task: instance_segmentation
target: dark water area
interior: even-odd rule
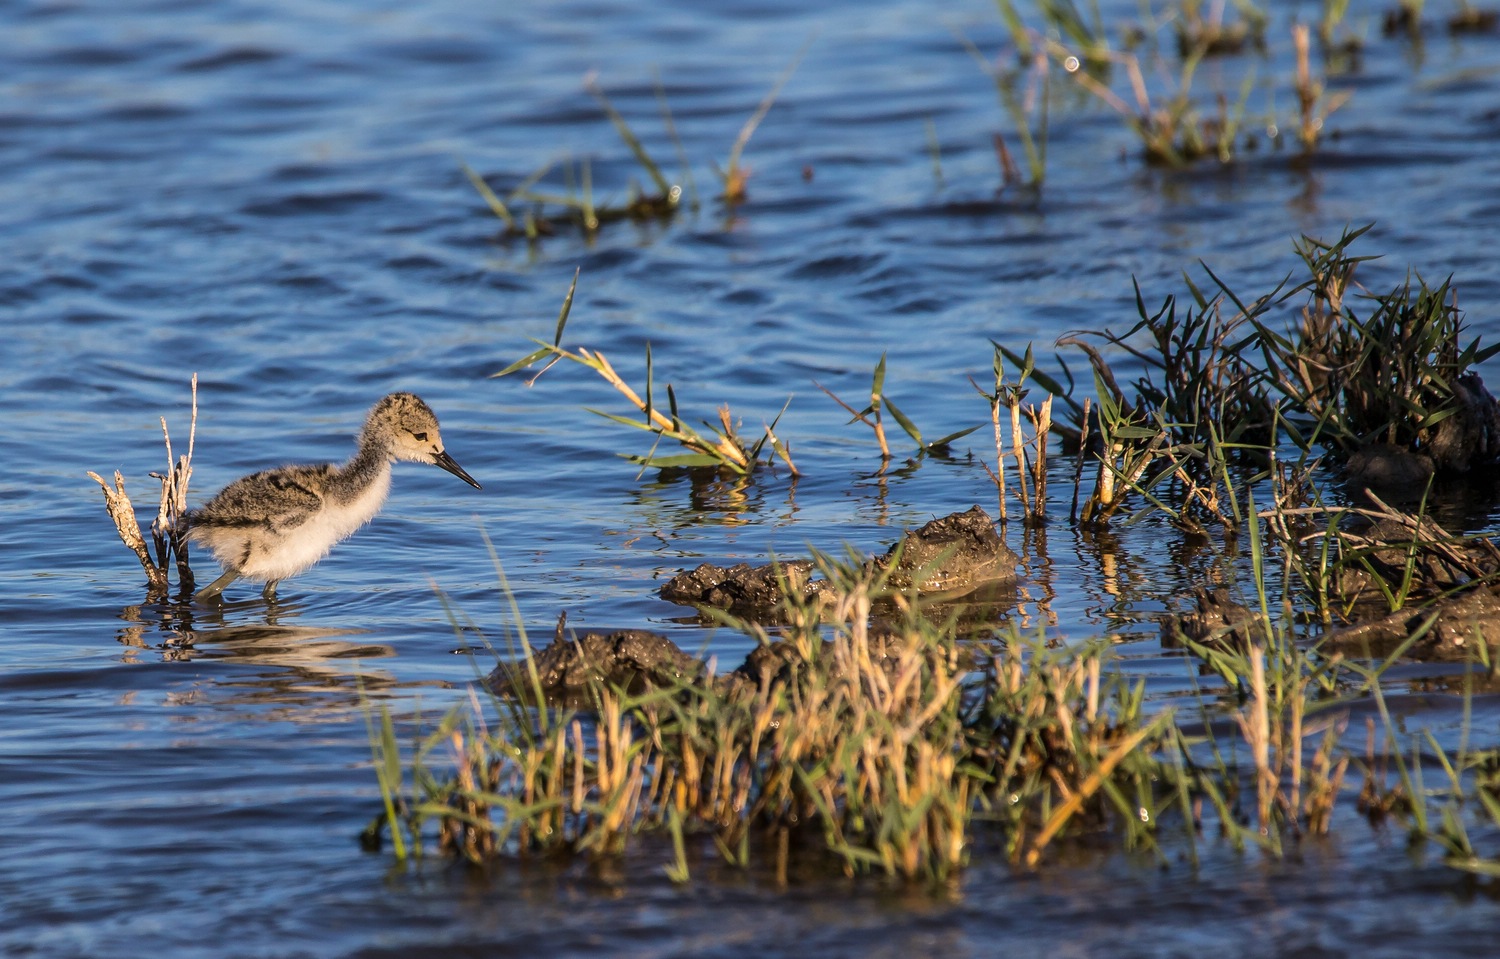
[[[1353,3],[1347,24],[1368,41],[1362,57],[1327,83],[1352,92],[1310,164],[1266,140],[1230,167],[1148,168],[1126,123],[1054,70],[1046,187],[1039,199],[1000,186],[992,133],[1019,151],[1011,120],[957,33],[1002,64],[1008,37],[992,3],[832,3],[60,2],[0,4],[6,66],[0,86],[0,450],[0,953],[17,956],[826,955],[1491,955],[1500,904],[1428,854],[1350,817],[1282,862],[1210,847],[1199,866],[1087,854],[1022,875],[989,854],[942,894],[809,875],[789,888],[703,863],[704,882],[674,887],[648,844],[608,874],[598,868],[502,866],[485,878],[437,862],[404,872],[355,841],[379,805],[361,704],[385,703],[407,722],[460,705],[476,672],[434,586],[497,643],[517,630],[486,541],[492,541],[526,628],[545,636],[560,611],[578,628],[649,627],[734,662],[749,644],[686,622],[654,593],[679,568],[849,545],[877,552],[931,517],[996,500],[982,467],[989,431],[879,477],[875,443],[813,384],[859,398],[881,353],[888,354],[887,390],[931,437],[987,420],[968,379],[990,376],[991,339],[1043,353],[1066,330],[1132,324],[1135,276],[1149,302],[1177,292],[1201,259],[1243,294],[1264,293],[1295,267],[1292,239],[1376,223],[1356,251],[1385,255],[1360,275],[1377,291],[1415,269],[1434,281],[1453,274],[1474,334],[1500,337],[1500,35],[1381,38],[1376,6]],[[412,389],[437,409],[448,449],[485,487],[477,492],[438,470],[401,465],[384,514],[267,605],[242,584],[220,612],[141,606],[141,571],[118,543],[85,470],[123,471],[141,507],[164,464],[159,415],[183,451],[192,373],[200,375],[194,499],[255,468],[346,457],[363,413],[384,392]],[[1072,640],[1109,633],[1161,703],[1186,695],[1192,664],[1157,644],[1152,621],[1211,561],[1150,520],[1107,547],[1069,527],[1064,504],[1031,552],[1018,621]],[[639,437],[586,411],[625,412],[614,393],[585,371],[558,367],[535,384],[487,378],[551,333],[573,271],[582,270],[568,340],[605,351],[636,384],[650,343],[657,374],[694,418],[728,402],[753,433],[793,397],[779,427],[804,476],[773,470],[744,485],[638,470],[614,454],[647,452]],[[510,240],[463,176],[460,158],[507,190],[551,159],[587,157],[598,196],[620,200],[642,175],[585,85],[592,74],[670,172],[676,168],[653,88],[659,73],[702,204],[669,220]],[[1246,107],[1257,126],[1292,124],[1290,22],[1316,6],[1270,3],[1269,53],[1202,63],[1193,93],[1235,99],[1247,65],[1260,77]],[[1408,665],[1386,678],[1393,709],[1452,744],[1464,726],[1454,667]],[[715,200],[715,176],[743,122],[808,39],[806,57],[747,148],[749,202],[730,209]],[[1500,497],[1478,482],[1452,509],[1472,531],[1493,529]],[[1491,745],[1500,706],[1493,694],[1473,698],[1475,740]],[[1053,493],[1065,504],[1073,465],[1057,457]],[[1136,3],[1109,3],[1107,23],[1137,18]]]

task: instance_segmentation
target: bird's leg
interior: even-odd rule
[[[206,603],[219,598],[225,588],[240,576],[237,569],[229,568],[219,577],[194,595],[194,601],[200,603]]]
[[[276,588],[279,580],[269,580],[265,586],[262,594],[265,601],[269,603],[276,603]]]

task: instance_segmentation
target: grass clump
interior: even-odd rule
[[[1001,134],[995,132],[993,141],[1002,176],[1002,189],[1018,183],[1033,196],[1039,195],[1045,180],[1049,129],[1050,63],[1044,41],[1022,25],[1014,8],[1007,0],[1001,0],[1001,8],[1018,54],[1024,62],[1021,70],[1007,69],[992,64],[968,37],[957,33],[957,38],[977,64],[992,79],[1001,105],[1009,116],[1022,145],[1027,167],[1027,176],[1023,179]],[[1018,89],[1018,82],[1024,78],[1026,82],[1023,88]]]
[[[1410,275],[1387,293],[1359,293],[1352,277],[1360,264],[1372,258],[1352,256],[1348,247],[1367,230],[1368,225],[1328,243],[1305,237],[1295,246],[1311,277],[1297,290],[1308,295],[1297,329],[1283,335],[1257,321],[1254,344],[1267,363],[1266,391],[1284,400],[1286,411],[1307,426],[1320,425],[1319,436],[1348,456],[1376,442],[1428,458],[1437,471],[1462,471],[1500,456],[1494,403],[1474,369],[1500,351],[1500,344],[1482,346],[1477,339],[1464,343],[1465,325],[1450,278],[1435,286]]]
[[[585,84],[656,191],[650,192],[631,182],[623,203],[601,202],[594,195],[592,165],[586,157],[575,164],[570,158],[564,166],[564,193],[536,189],[558,164],[553,159],[520,182],[502,199],[481,175],[460,159],[460,168],[491,211],[504,223],[506,236],[523,236],[531,242],[556,232],[558,218],[572,223],[591,236],[606,222],[625,220],[641,221],[667,219],[676,214],[685,194],[681,184],[672,183],[591,74]],[[657,85],[664,127],[682,155],[668,106]],[[520,218],[511,210],[522,203],[529,205]],[[549,206],[562,209],[561,217],[546,213]],[[691,187],[691,175],[684,166],[684,176]]]
[[[1257,847],[1279,856],[1298,836],[1329,831],[1352,758],[1340,741],[1349,704],[1375,689],[1385,665],[1362,667],[1305,649],[1288,627],[1272,624],[1273,598],[1260,585],[1256,605],[1227,627],[1180,638],[1218,681],[1199,692],[1197,710],[1149,703],[1144,680],[1128,677],[1107,640],[1066,646],[1010,627],[965,633],[954,613],[936,619],[871,565],[815,558],[831,588],[810,599],[788,599],[775,638],[758,624],[719,617],[759,642],[743,667],[717,676],[711,667],[653,685],[588,678],[582,694],[562,700],[545,696],[535,654],[522,634],[517,658],[499,669],[506,697],[456,710],[403,754],[386,713],[371,730],[384,806],[365,834],[375,844],[388,830],[398,859],[420,856],[436,834],[438,852],[477,863],[542,855],[616,856],[651,835],[672,852],[665,871],[686,882],[700,853],[785,877],[791,862],[926,881],[949,878],[986,849],[1026,868],[1042,865],[1059,844],[1113,842],[1166,861],[1169,837],[1196,858],[1200,839],[1211,830],[1236,848]],[[1256,584],[1274,579],[1255,523],[1250,527]]]
[[[1355,287],[1357,229],[1328,244],[1305,237],[1296,247],[1310,275],[1249,300],[1215,276],[1152,309],[1136,289],[1136,320],[1128,330],[1076,334],[1061,342],[1086,355],[1097,395],[1078,402],[1065,364],[1067,386],[1037,370],[1033,357],[994,345],[994,390],[976,388],[990,405],[1003,503],[1006,459],[1013,459],[1028,523],[1046,510],[1043,463],[1051,406],[1031,407],[1034,450],[1022,436],[1022,404],[1032,383],[1071,408],[1078,459],[1100,469],[1083,518],[1096,534],[1131,502],[1193,534],[1224,531],[1220,591],[1199,590],[1199,610],[1163,624],[1164,643],[1189,650],[1196,702],[1152,703],[1104,641],[1070,645],[923,601],[892,584],[892,565],[815,558],[826,590],[786,589],[769,626],[703,611],[757,641],[747,663],[726,674],[705,663],[641,683],[589,670],[579,695],[552,699],[524,635],[490,705],[455,711],[403,752],[387,716],[371,729],[385,807],[366,835],[390,834],[398,858],[416,857],[435,834],[439,851],[476,863],[538,855],[616,856],[648,834],[670,847],[669,876],[687,882],[699,853],[785,875],[792,859],[924,881],[948,878],[987,848],[1024,867],[1043,864],[1060,843],[1106,840],[1165,859],[1168,831],[1196,857],[1199,840],[1213,831],[1233,846],[1281,854],[1301,836],[1331,831],[1350,770],[1365,773],[1356,809],[1405,819],[1414,838],[1437,843],[1455,869],[1500,873],[1469,836],[1474,809],[1500,822],[1493,756],[1413,741],[1383,703],[1380,679],[1389,665],[1452,624],[1401,619],[1394,648],[1380,661],[1329,622],[1348,613],[1359,593],[1392,609],[1489,585],[1500,565],[1494,546],[1467,548],[1421,515],[1336,504],[1312,483],[1319,448],[1349,460],[1373,443],[1441,461],[1440,450],[1462,447],[1494,460],[1493,446],[1439,442],[1445,424],[1464,424],[1487,441],[1496,415],[1472,368],[1497,350],[1467,343],[1450,287],[1409,280],[1382,296]],[[677,413],[655,415],[649,373],[645,400],[626,387],[600,353],[560,347],[571,291],[553,339],[503,372],[563,358],[595,369],[647,416],[642,427],[724,468],[726,429],[709,437],[685,430]],[[1359,698],[1376,702],[1388,760],[1354,756],[1343,743],[1347,714]],[[864,408],[841,404],[874,430],[887,457],[882,415],[889,413],[923,449],[928,446],[885,394],[883,357]],[[1489,641],[1478,633],[1447,645],[1488,665]],[[1110,355],[1127,355],[1140,371],[1124,383]],[[1420,774],[1436,760],[1448,785],[1424,786]],[[1251,599],[1244,607],[1230,597],[1235,583]]]
[[[945,452],[952,442],[977,430],[979,426],[969,427],[933,440],[925,440],[921,432],[911,419],[904,414],[885,391],[886,365],[886,354],[882,354],[873,371],[868,405],[858,411],[827,388],[815,383],[827,395],[852,416],[849,423],[860,422],[871,428],[881,452],[883,464],[888,463],[892,456],[886,434],[883,413],[887,411],[905,433],[916,443],[919,454]]]
[[[1055,380],[1037,381],[1068,403],[1080,446],[1100,469],[1084,520],[1109,520],[1133,491],[1193,532],[1211,523],[1233,531],[1244,522],[1234,489],[1271,478],[1281,448],[1299,455],[1296,488],[1305,489],[1311,472],[1303,468],[1320,448],[1345,461],[1355,479],[1374,482],[1401,475],[1407,485],[1443,473],[1458,473],[1500,460],[1500,409],[1475,369],[1500,350],[1469,339],[1449,280],[1435,286],[1410,276],[1385,294],[1362,292],[1353,281],[1356,269],[1371,258],[1350,252],[1366,226],[1329,243],[1305,236],[1294,245],[1308,276],[1294,285],[1289,277],[1268,294],[1243,299],[1205,265],[1210,284],[1202,288],[1188,279],[1186,297],[1167,296],[1154,311],[1136,287],[1137,322],[1121,333],[1106,329],[1067,335],[1057,345],[1081,350],[1091,365],[1097,401],[1089,411]],[[1145,372],[1122,385],[1109,354],[1128,355]],[[1296,321],[1281,327],[1271,319],[1301,299]]]
[[[1202,0],[1180,0],[1172,20],[1179,57],[1186,58],[1195,54],[1228,55],[1243,53],[1248,46],[1263,51],[1268,15],[1246,0],[1232,4],[1240,15],[1238,19],[1227,18],[1228,6],[1222,2],[1213,3],[1205,12]]]
[[[410,776],[403,776],[386,718],[375,738],[386,810],[371,827],[371,836],[389,826],[398,855],[420,853],[425,836],[437,833],[439,850],[475,861],[556,852],[613,856],[641,832],[674,837],[673,876],[688,877],[687,840],[694,839],[734,864],[771,866],[784,876],[789,857],[830,860],[847,873],[877,872],[914,879],[947,877],[967,863],[979,820],[993,824],[1012,859],[1035,864],[1057,840],[1095,830],[1117,815],[1150,842],[1134,803],[1149,796],[1152,810],[1169,806],[1158,752],[1173,737],[1170,713],[1146,715],[1142,686],[1121,676],[1106,643],[1054,650],[1041,638],[1009,634],[1007,643],[978,650],[946,622],[927,619],[910,599],[887,590],[884,573],[819,557],[819,566],[835,588],[814,603],[788,606],[786,631],[773,641],[757,625],[738,624],[762,642],[762,652],[733,674],[633,691],[594,680],[579,704],[550,703],[542,695],[529,646],[511,667],[509,687],[533,692],[495,703],[496,720],[477,710],[452,713],[410,753]],[[895,601],[899,616],[877,627],[870,614],[877,597]],[[455,770],[438,778],[429,763],[444,753]]]
[[[1008,521],[1006,459],[1013,459],[1016,467],[1017,495],[1021,503],[1023,522],[1036,524],[1045,521],[1047,498],[1047,458],[1054,394],[1062,391],[1055,381],[1035,369],[1035,361],[1029,345],[1023,357],[1018,357],[997,343],[991,343],[994,348],[992,366],[994,374],[993,392],[986,392],[970,379],[971,386],[989,403],[996,451],[996,465],[994,469],[982,463],[998,491],[1001,523]],[[1050,389],[1040,404],[1021,405],[1029,392],[1026,384],[1033,377]],[[1002,429],[1002,409],[1006,411],[1011,433],[1011,451],[1007,454]],[[1012,384],[1006,377],[1004,364],[1008,361],[1017,367],[1017,380]],[[1023,412],[1032,427],[1032,437],[1026,440],[1022,427]]]
[[[559,223],[571,224],[590,237],[611,221],[665,221],[674,218],[685,203],[695,211],[698,204],[694,180],[659,78],[655,85],[662,126],[675,149],[681,168],[681,184],[668,177],[624,115],[615,106],[592,73],[584,83],[649,183],[649,189],[631,181],[622,201],[595,195],[592,162],[587,158],[548,161],[501,197],[484,177],[460,159],[461,170],[492,213],[504,223],[504,235],[534,241],[557,232]],[[729,206],[745,202],[750,171],[742,162],[744,149],[807,53],[805,45],[741,128],[723,168],[714,167],[722,182],[720,199]],[[562,185],[538,188],[561,165]],[[524,204],[525,210],[518,215],[516,209]]]

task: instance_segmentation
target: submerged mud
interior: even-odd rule
[[[777,617],[790,597],[802,604],[807,604],[831,592],[828,582],[812,579],[813,563],[805,560],[793,560],[754,567],[744,562],[727,568],[707,563],[673,577],[659,591],[660,598],[680,605],[715,608],[745,619],[761,621]]]
[[[1254,611],[1232,599],[1228,588],[1220,587],[1212,590],[1198,586],[1194,591],[1194,608],[1180,615],[1164,617],[1161,624],[1161,639],[1164,646],[1170,648],[1179,647],[1184,639],[1201,645],[1222,646],[1238,649],[1248,649],[1252,642],[1254,625],[1258,620]]]

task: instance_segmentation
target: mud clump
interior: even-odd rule
[[[885,554],[871,561],[877,569],[891,570],[889,584],[896,589],[914,588],[924,592],[966,592],[984,583],[1000,580],[1015,580],[1019,557],[1004,544],[986,512],[977,505],[967,511],[938,518],[907,534]]]
[[[499,696],[529,703],[538,688],[544,702],[577,702],[601,684],[636,692],[656,689],[692,686],[731,696],[749,693],[769,685],[793,685],[810,667],[828,671],[832,675],[857,675],[870,666],[892,675],[906,661],[907,642],[898,632],[875,628],[857,654],[848,642],[828,641],[808,650],[793,642],[777,641],[758,645],[735,670],[721,675],[712,675],[709,664],[686,652],[665,636],[645,630],[624,630],[608,633],[587,633],[575,640],[559,639],[533,655],[537,674],[534,685],[524,660],[502,663],[490,673],[485,682]],[[928,655],[953,659],[957,655],[932,652]],[[953,669],[957,661],[949,661],[947,667]]]
[[[590,685],[599,683],[635,690],[696,680],[705,673],[705,664],[662,635],[644,630],[627,629],[606,633],[588,632],[571,640],[559,638],[535,654],[536,682],[544,696],[550,699],[564,698],[584,692]],[[487,683],[498,695],[525,699],[533,681],[524,662],[500,664],[487,678]]]
[[[1346,547],[1353,547],[1360,564],[1344,568],[1338,583],[1346,601],[1364,608],[1388,602],[1390,593],[1409,591],[1409,597],[1428,600],[1391,612],[1381,612],[1329,631],[1320,640],[1324,649],[1353,655],[1386,655],[1414,636],[1418,637],[1403,655],[1418,660],[1466,660],[1477,643],[1500,648],[1500,598],[1492,588],[1500,571],[1500,551],[1488,537],[1470,539],[1452,535],[1432,519],[1389,511],[1358,533],[1346,534]]]
[[[672,578],[659,592],[661,598],[680,605],[713,607],[743,618],[760,619],[783,606],[791,596],[805,603],[828,589],[828,583],[811,579],[813,564],[802,559],[756,567],[743,563],[726,568],[706,563]]]
[[[1366,486],[1389,492],[1406,491],[1422,488],[1436,471],[1436,466],[1431,456],[1391,444],[1375,443],[1357,450],[1348,458],[1347,469],[1350,481],[1358,486]]]
[[[1423,660],[1465,660],[1471,657],[1473,648],[1481,642],[1492,648],[1500,647],[1500,598],[1487,588],[1475,588],[1458,596],[1445,599],[1426,607],[1402,609],[1380,618],[1333,630],[1325,634],[1322,640],[1322,649],[1354,655],[1383,655],[1392,651],[1426,626],[1425,631],[1405,653],[1405,657]]]
[[[883,554],[865,561],[868,570],[887,573],[891,589],[963,594],[987,584],[1015,582],[1019,557],[1003,543],[986,511],[976,505],[966,511],[938,518],[907,534]],[[831,592],[828,582],[812,579],[813,564],[802,559],[755,567],[743,563],[726,569],[709,563],[676,575],[659,590],[661,598],[680,605],[721,609],[742,618],[765,622],[780,621],[788,598],[807,604]]]
[[[805,656],[783,642],[761,645],[734,672],[710,679],[707,665],[662,635],[644,630],[622,630],[611,632],[587,632],[571,641],[560,634],[534,657],[536,681],[523,662],[503,663],[488,676],[487,683],[498,695],[525,698],[535,684],[547,699],[577,696],[598,682],[632,690],[705,682],[723,690],[746,683],[757,685],[767,680],[785,682],[792,676]],[[955,594],[971,592],[988,584],[1014,584],[1019,558],[1004,545],[985,510],[978,507],[936,519],[907,534],[883,555],[866,560],[865,569],[888,574],[893,589]],[[715,608],[755,622],[782,622],[788,604],[814,605],[820,596],[832,596],[833,585],[813,578],[813,562],[794,560],[758,566],[740,564],[726,568],[706,563],[674,577],[660,589],[661,598],[680,605]],[[869,649],[870,660],[877,665],[896,660],[900,639],[895,633],[872,622]],[[992,597],[984,611],[994,608]]]
[[[1439,470],[1466,472],[1472,467],[1487,463],[1493,463],[1500,454],[1500,406],[1476,373],[1467,372],[1454,379],[1454,397],[1458,411],[1437,424],[1428,442],[1427,451]]]

